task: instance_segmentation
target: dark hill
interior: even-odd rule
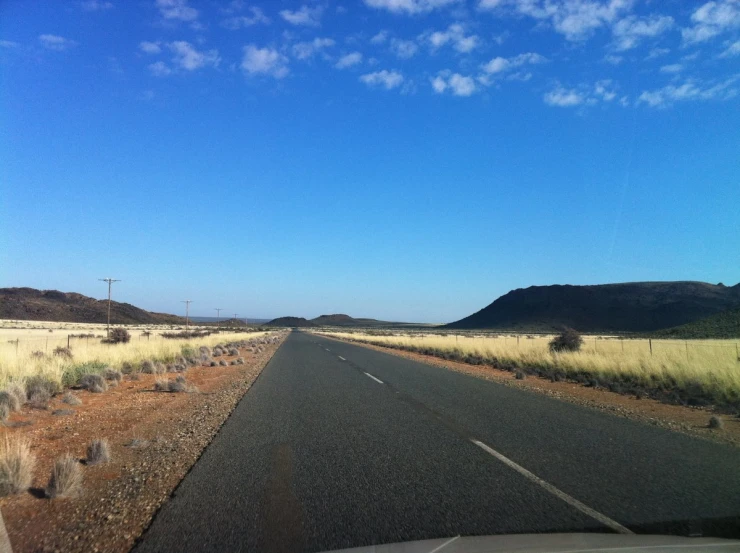
[[[699,282],[678,281],[674,282],[643,282],[580,286],[565,285],[537,286],[510,291],[477,313],[445,326],[460,329],[483,328],[550,331],[567,326],[583,332],[649,332],[681,325],[733,308],[740,307],[740,284],[730,287]]]
[[[265,324],[266,326],[289,327],[313,327],[317,326],[312,322],[304,318],[300,317],[282,317],[274,319]]]
[[[54,290],[38,290],[30,288],[0,288],[0,319],[93,323],[107,323],[107,300],[98,300],[76,293],[66,293]],[[111,323],[120,324],[185,324],[185,317],[146,311],[129,304],[111,301]]]
[[[357,326],[363,323],[345,314],[333,314],[331,315],[322,315],[311,320],[312,323],[321,326]]]
[[[652,334],[652,336],[659,337],[682,339],[723,339],[740,338],[740,308],[736,308],[718,313],[702,319],[684,325],[662,330]]]

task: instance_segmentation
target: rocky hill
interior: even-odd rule
[[[265,326],[286,327],[316,327],[317,325],[310,321],[304,318],[300,317],[294,317],[288,316],[274,319],[265,324]]]
[[[108,304],[107,300],[98,300],[73,292],[66,293],[54,290],[39,290],[31,288],[0,288],[0,319],[93,323],[106,323]],[[185,324],[184,317],[147,311],[126,303],[111,301],[111,323],[120,324]]]
[[[567,326],[583,332],[650,332],[686,324],[740,306],[740,284],[731,287],[691,281],[670,282],[642,282],[579,286],[567,285],[535,286],[511,291],[476,313],[446,326],[455,329],[485,328],[509,330],[552,331]]]

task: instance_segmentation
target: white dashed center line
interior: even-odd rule
[[[384,382],[374,376],[366,372],[364,372],[365,375],[377,382],[381,384]]]
[[[592,509],[529,471],[483,443],[471,438],[471,442],[519,473],[531,481],[539,485],[549,492],[578,510],[596,520],[620,534],[633,534],[632,531],[606,516]]]
[[[341,356],[338,356],[339,359],[343,361],[346,361],[346,359]]]

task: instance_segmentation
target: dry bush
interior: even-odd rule
[[[524,380],[525,378],[525,374],[523,371],[519,370],[517,370],[515,374],[515,378],[518,380]]]
[[[122,373],[119,371],[110,367],[106,367],[103,372],[103,376],[106,380],[113,381],[117,383],[121,382],[122,378]]]
[[[91,373],[83,375],[79,380],[78,383],[79,388],[85,389],[93,393],[100,393],[104,392],[108,389],[108,385],[104,378],[100,375]]]
[[[714,429],[722,429],[724,425],[723,421],[720,417],[716,416],[712,416],[709,421],[708,427]]]
[[[583,339],[579,333],[573,329],[564,329],[561,334],[552,339],[549,343],[549,348],[551,352],[559,353],[562,352],[575,352],[579,351],[583,343]]]
[[[10,382],[6,387],[6,391],[12,395],[16,397],[20,407],[27,401],[26,389],[23,385],[17,382]]]
[[[169,392],[170,390],[170,380],[166,378],[159,378],[155,380],[154,391]]]
[[[228,364],[226,360],[220,360],[219,363],[220,366],[228,366]]]
[[[71,392],[68,391],[62,398],[62,402],[74,406],[82,404],[82,400],[77,396]]]
[[[238,356],[239,354],[239,350],[236,348],[230,348],[228,352],[230,356]]]
[[[38,359],[42,359],[46,358],[46,354],[44,352],[40,351],[34,351],[30,354],[32,358]]]
[[[180,393],[185,392],[189,393],[198,392],[197,388],[193,385],[188,384],[184,376],[178,375],[175,380],[163,379],[158,379],[155,383],[155,390],[165,392]]]
[[[36,461],[34,456],[31,452],[30,443],[26,438],[18,435],[10,436],[6,435],[4,440],[0,444],[0,495],[7,495],[21,493],[28,489],[31,485],[33,472]]]
[[[146,374],[156,374],[156,367],[155,363],[151,360],[148,359],[141,362],[141,372],[142,372]]]
[[[218,364],[217,362],[212,360],[209,364],[210,367],[214,367],[219,365]]]
[[[116,344],[123,343],[127,343],[130,341],[131,337],[130,333],[124,328],[114,328],[110,330],[110,335],[102,340],[103,343]]]
[[[32,408],[42,410],[46,410],[48,406],[51,399],[51,395],[45,390],[38,390],[33,393],[29,398],[28,403]]]
[[[25,387],[26,397],[30,400],[32,396],[36,395],[39,393],[47,395],[50,397],[61,391],[61,386],[59,382],[51,378],[44,375],[36,375],[26,380]]]
[[[59,357],[66,359],[72,359],[73,355],[70,348],[65,347],[61,346],[57,346],[53,351],[53,355]]]
[[[210,357],[211,353],[211,349],[207,346],[200,346],[199,349],[199,353],[208,357]]]
[[[212,356],[214,357],[218,357],[222,355],[223,354],[223,350],[218,346],[217,346],[213,348],[212,352]]]
[[[5,424],[10,414],[10,410],[7,404],[0,404],[0,423]]]
[[[103,438],[98,438],[91,441],[87,448],[86,459],[86,465],[94,465],[109,462],[111,457],[109,444],[107,440]]]
[[[70,453],[66,453],[55,461],[46,490],[46,496],[51,499],[69,497],[74,497],[80,492],[82,483],[83,475],[77,459],[73,457]]]
[[[201,356],[201,364],[204,366],[212,366],[213,360],[209,355],[204,355],[203,353]]]
[[[21,405],[20,399],[14,394],[6,390],[2,390],[4,391],[0,391],[0,406],[7,406],[8,412],[17,411],[20,409]]]

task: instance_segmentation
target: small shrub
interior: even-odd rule
[[[6,387],[7,392],[15,397],[19,403],[19,407],[23,405],[27,401],[27,397],[25,387],[21,384],[17,382],[10,382]]]
[[[98,374],[87,374],[82,376],[78,382],[78,386],[83,389],[85,389],[93,393],[100,393],[104,392],[108,389],[108,385],[103,377]]]
[[[211,353],[211,349],[207,346],[200,346],[199,351],[200,354],[205,356],[210,357]]]
[[[25,386],[26,390],[26,397],[30,400],[33,395],[39,392],[45,393],[50,397],[61,391],[61,386],[59,382],[45,375],[36,375],[26,380]]]
[[[185,345],[181,347],[181,355],[186,358],[189,357],[195,357],[196,353],[196,350],[191,346],[189,345]]]
[[[35,466],[35,458],[31,452],[29,440],[19,435],[11,436],[6,435],[4,440],[0,444],[0,495],[8,495],[21,493],[28,489],[32,481],[33,470]]]
[[[67,453],[57,459],[53,467],[48,484],[45,491],[47,497],[51,499],[76,496],[80,492],[83,478],[82,471],[77,460],[69,453]]]
[[[228,366],[228,364],[226,360],[220,360],[219,363],[220,366]]]
[[[77,396],[71,392],[66,392],[62,399],[62,402],[72,406],[80,405],[82,404],[82,400]]]
[[[220,347],[216,346],[212,351],[212,356],[214,357],[218,357],[222,355],[223,354],[223,350]]]
[[[37,359],[42,359],[46,357],[45,353],[41,351],[34,351],[31,353],[31,357]]]
[[[245,361],[243,357],[238,357],[235,361],[237,362],[235,363],[240,365],[245,363]]]
[[[124,328],[112,328],[108,337],[103,339],[102,342],[105,343],[115,344],[122,343],[127,343],[130,341],[131,337],[130,333]]]
[[[94,465],[102,463],[106,463],[110,461],[110,450],[108,442],[106,439],[98,438],[100,439],[93,439],[87,447],[86,462],[87,465]]]
[[[0,406],[5,405],[9,412],[16,411],[20,409],[21,405],[20,399],[16,395],[12,393],[7,390],[2,390],[4,391],[0,391]]]
[[[10,409],[8,405],[6,404],[0,404],[0,422],[4,424],[5,424],[10,414]]]
[[[518,380],[524,380],[526,376],[524,372],[520,370],[517,370],[515,374],[515,378]]]
[[[572,329],[565,329],[561,334],[551,340],[549,344],[549,348],[551,352],[559,353],[562,352],[575,352],[579,351],[583,343],[583,340],[580,334],[576,331]]]
[[[104,370],[103,375],[105,379],[110,381],[121,382],[122,378],[122,374],[121,372],[110,367],[109,367]]]
[[[186,380],[184,376],[183,375],[179,375],[175,378],[175,382],[182,383],[186,383]]]
[[[132,438],[124,447],[129,447],[135,449],[142,449],[148,446],[149,442],[142,438]]]
[[[239,350],[236,348],[230,348],[228,352],[230,356],[238,356],[239,354]]]
[[[215,361],[211,361],[209,364],[210,367],[213,367],[218,366],[218,363]]]
[[[722,429],[723,427],[723,421],[720,417],[716,416],[712,416],[709,421],[708,427],[712,429]]]
[[[141,372],[145,373],[146,374],[155,374],[155,364],[152,360],[148,360],[148,359],[141,362]]]
[[[42,410],[46,410],[51,399],[51,397],[46,390],[38,390],[31,395],[29,399],[28,403],[32,408]]]
[[[169,387],[170,381],[166,378],[160,379],[159,378],[155,380],[155,384],[154,387],[155,391],[165,392],[169,392],[170,390],[170,385]]]
[[[62,357],[63,358],[68,359],[72,359],[73,355],[70,349],[70,348],[65,347],[61,346],[57,346],[53,351],[54,356]]]
[[[213,360],[210,356],[203,354],[201,356],[201,364],[204,366],[210,366],[213,361]]]

